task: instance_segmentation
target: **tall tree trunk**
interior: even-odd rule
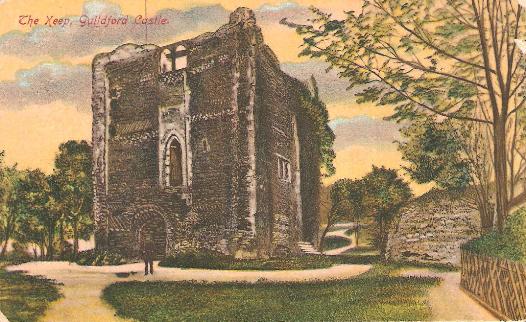
[[[323,244],[325,237],[329,230],[332,225],[332,223],[328,222],[326,227],[323,232],[320,239],[318,247],[319,251],[323,253]]]
[[[507,170],[507,157],[506,134],[506,118],[501,116],[494,122],[494,156],[496,199],[496,205],[497,227],[498,231],[502,232],[504,226],[504,222],[508,214],[508,193],[507,189],[508,185]]]
[[[78,253],[79,245],[78,227],[78,222],[76,221],[74,221],[73,226],[74,241],[73,250],[74,256],[76,257]]]
[[[41,232],[40,241],[39,248],[40,246],[40,259],[43,260],[45,256],[45,239],[44,232]]]
[[[53,246],[55,231],[54,233],[55,227],[54,223],[50,223],[48,227],[48,245],[47,258],[50,260],[52,260],[54,255],[54,244]]]
[[[355,243],[356,243],[355,247],[358,247],[359,235],[360,225],[359,218],[357,218],[355,233]]]
[[[379,238],[379,242],[380,254],[382,259],[385,259],[385,252],[384,233],[384,222],[383,218],[380,218],[379,225],[379,234],[380,234]]]
[[[64,220],[62,217],[59,223],[59,230],[60,248],[60,253],[61,259],[64,255],[65,246],[64,233]]]

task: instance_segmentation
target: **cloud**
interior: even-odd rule
[[[69,17],[72,22],[70,26],[58,27],[53,27],[38,25],[28,32],[13,31],[0,36],[0,53],[28,57],[39,55],[49,55],[54,58],[59,58],[65,56],[81,56],[97,52],[101,48],[117,46],[127,42],[144,43],[145,29],[143,25],[134,23],[135,16],[130,16],[127,25],[115,25],[104,27],[98,27],[80,26],[80,16]],[[165,25],[149,26],[148,31],[148,42],[160,44],[169,41],[173,41],[177,36],[200,28],[204,25],[214,29],[228,21],[229,12],[219,5],[200,7],[193,8],[186,11],[167,9],[160,10],[155,14],[168,19],[169,23]],[[99,16],[125,17],[125,14],[118,5],[104,1],[95,0],[85,2],[82,14],[92,18]],[[46,21],[46,17],[41,17],[42,23]]]
[[[61,101],[69,103],[81,109],[88,110],[90,105],[91,87],[91,70],[89,66],[83,65],[70,65],[53,62],[40,64],[31,69],[21,70],[16,73],[15,80],[9,80],[0,82],[0,105],[13,109],[17,109],[27,105],[36,104],[47,104],[56,101]]]
[[[62,27],[51,27],[42,25],[47,20],[46,16],[40,16],[41,24],[34,27],[28,32],[13,31],[0,35],[0,54],[9,55],[17,55],[25,57],[32,57],[36,55],[48,55],[54,58],[59,58],[65,56],[81,56],[96,53],[102,48],[115,47],[127,42],[144,43],[145,39],[145,29],[144,25],[134,23],[136,15],[129,15],[117,4],[101,0],[85,1],[81,15],[67,17],[72,21],[71,25]],[[162,16],[170,22],[165,25],[154,25],[148,27],[148,42],[160,45],[173,42],[180,36],[193,31],[214,30],[227,22],[230,12],[220,5],[208,5],[210,6],[194,7],[187,10],[169,9],[162,9],[147,16]],[[277,6],[264,5],[255,10],[258,22],[262,24],[277,26],[284,32],[290,31],[289,34],[294,34],[294,30],[284,26],[280,26],[278,21],[285,17],[297,20],[305,19],[309,14],[309,10],[305,7],[292,2],[287,2]],[[92,18],[99,16],[128,17],[128,23],[124,25],[117,25],[97,27],[81,26],[80,19],[83,15]]]
[[[281,19],[285,18],[296,23],[306,23],[307,18],[313,14],[306,6],[302,6],[294,2],[285,2],[277,5],[273,5],[265,4],[255,10],[254,11],[256,15],[258,22],[263,23],[273,22],[278,23]]]
[[[329,124],[336,136],[334,147],[335,151],[341,151],[349,148],[355,145],[388,145],[401,138],[399,130],[400,129],[400,125],[393,122],[386,121],[379,119],[374,119],[368,116],[363,115],[361,116],[357,116],[349,119],[345,118],[338,118],[329,122]]]
[[[325,62],[311,60],[311,61],[296,63],[282,63],[282,67],[283,71],[296,78],[302,80],[308,80],[313,74],[316,79],[320,92],[321,97],[326,103],[346,100],[354,100],[354,96],[357,91],[356,89],[348,89],[349,84],[347,80],[339,77],[336,70],[327,70],[329,64]]]

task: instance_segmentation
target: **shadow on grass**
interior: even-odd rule
[[[4,262],[0,264],[0,310],[11,322],[20,321],[36,321],[44,312],[51,302],[58,300],[61,296],[58,289],[59,284],[52,280],[37,276],[24,275],[22,271],[8,272],[3,269],[9,264]]]
[[[393,268],[388,265],[376,264],[374,269],[353,279],[342,281],[298,283],[272,283],[268,282],[250,283],[212,283],[182,282],[122,282],[111,285],[103,291],[103,298],[115,308],[120,316],[136,319],[140,321],[178,321],[182,320],[245,321],[323,321],[372,320],[422,320],[430,317],[430,311],[425,300],[429,288],[438,284],[440,279],[421,277],[404,277],[391,275]]]

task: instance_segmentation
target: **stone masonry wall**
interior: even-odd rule
[[[433,190],[411,202],[401,210],[391,225],[387,248],[387,255],[389,259],[399,261],[449,264],[457,267],[460,263],[460,246],[467,241],[479,236],[480,230],[480,217],[475,204],[467,195],[451,192]]]
[[[277,249],[286,249],[288,253],[297,251],[297,241],[301,238],[303,229],[298,211],[299,199],[307,204],[317,198],[317,190],[308,176],[319,175],[319,163],[314,152],[316,145],[313,141],[296,143],[294,137],[295,130],[301,142],[311,135],[308,120],[302,113],[300,97],[307,91],[305,87],[280,71],[279,62],[264,43],[262,35],[251,10],[242,7],[232,14],[229,23],[215,32],[162,47],[125,45],[110,53],[98,55],[93,62],[93,76],[94,208],[97,247],[114,249],[130,256],[136,256],[147,234],[153,234],[159,257],[181,251],[207,249],[243,257],[266,257],[279,254]],[[167,156],[168,145],[175,136],[182,147],[183,169],[183,185],[175,187],[167,183],[169,160]],[[277,154],[290,160],[293,174],[298,170],[299,160],[307,162],[305,168],[289,182],[279,181]],[[164,53],[175,53],[183,47],[188,66],[183,69],[160,70],[178,58]],[[308,210],[307,224],[316,224],[317,207]],[[304,190],[298,198],[299,187]],[[300,177],[305,183],[296,182]],[[318,167],[313,170],[313,161]]]

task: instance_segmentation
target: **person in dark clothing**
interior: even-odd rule
[[[147,274],[149,273],[153,275],[153,263],[154,251],[154,247],[153,243],[149,242],[146,242],[143,249],[143,258],[145,265],[145,275],[149,275]]]

